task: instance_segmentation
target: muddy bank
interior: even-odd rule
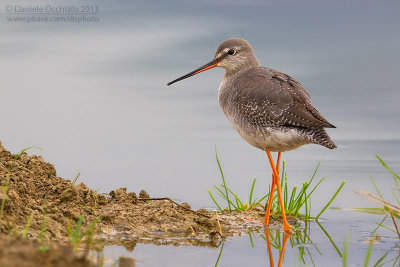
[[[23,153],[17,158],[4,148],[0,142],[0,181],[3,187],[8,185],[2,217],[0,221],[0,232],[4,234],[12,233],[19,236],[26,227],[31,216],[31,220],[27,232],[27,237],[31,239],[52,240],[71,242],[72,234],[76,232],[78,237],[83,240],[89,238],[97,241],[90,244],[100,249],[105,245],[113,244],[120,245],[132,250],[138,242],[146,243],[184,245],[217,246],[224,237],[239,234],[253,224],[245,218],[261,220],[263,212],[257,211],[235,215],[221,215],[209,214],[206,210],[192,211],[189,204],[180,204],[168,199],[151,199],[144,190],[137,194],[133,192],[127,192],[125,188],[116,189],[107,194],[98,193],[82,183],[77,184],[72,181],[57,177],[56,170],[53,165],[44,161],[42,157]],[[4,191],[0,190],[0,200],[5,196]],[[28,153],[37,152],[29,149]]]

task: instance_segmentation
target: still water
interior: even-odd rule
[[[15,8],[15,1],[4,1],[4,19],[0,25],[0,70],[2,74],[0,139],[5,147],[14,152],[29,146],[39,146],[44,159],[55,164],[59,176],[71,179],[79,170],[81,182],[104,193],[118,187],[127,187],[129,191],[147,190],[151,196],[166,196],[191,203],[194,208],[213,207],[207,191],[220,182],[214,149],[215,145],[230,188],[244,198],[248,195],[253,178],[257,177],[256,195],[265,194],[271,177],[265,153],[249,146],[234,131],[217,104],[217,89],[223,74],[223,69],[213,69],[167,88],[167,82],[207,62],[212,58],[219,43],[230,37],[242,37],[249,40],[262,64],[292,75],[306,87],[316,108],[338,128],[328,131],[339,147],[334,151],[312,145],[285,154],[289,185],[299,185],[311,176],[317,164],[321,162],[317,177],[327,177],[312,199],[312,210],[318,212],[344,179],[348,182],[332,205],[341,208],[371,207],[375,205],[354,194],[353,190],[374,190],[369,177],[373,177],[390,199],[393,179],[374,157],[379,154],[398,173],[400,168],[399,107],[400,92],[398,85],[400,35],[396,34],[400,25],[399,3],[395,1],[376,2],[372,1],[317,1],[245,2],[231,1],[191,3],[182,1],[132,1],[118,5],[108,1],[54,1],[54,5],[93,5],[99,8],[94,22],[17,22],[8,20],[7,7]],[[207,266],[215,264],[220,249],[158,246],[138,244],[133,252],[127,252],[122,248],[110,247],[105,250],[105,257],[134,256],[142,266]],[[343,250],[343,240],[350,231],[349,263],[361,264],[368,246],[365,242],[381,217],[342,210],[327,210],[322,224],[339,249]],[[226,241],[219,264],[223,266],[268,266],[267,242],[259,237],[252,247],[247,235]],[[312,257],[316,265],[336,266],[341,259],[329,240],[317,224],[311,222],[310,231]],[[382,240],[374,246],[373,256],[375,260],[399,244],[390,231],[382,230]],[[285,261],[286,266],[299,266],[298,246],[286,248]],[[18,1],[17,5],[45,5],[49,2],[37,1]]]
[[[287,243],[282,266],[342,266],[343,260],[343,241],[346,236],[350,236],[347,266],[363,266],[364,261],[369,247],[370,234],[375,226],[369,225],[362,220],[379,219],[375,217],[352,216],[348,213],[337,212],[336,215],[343,218],[339,221],[327,221],[321,222],[322,228],[315,223],[311,223],[308,231],[304,230],[289,239]],[[136,257],[139,266],[214,266],[221,251],[222,243],[218,249],[185,247],[163,246],[155,248],[151,245],[138,243],[132,252],[125,250],[123,254],[127,256]],[[262,231],[258,233],[252,233],[252,240],[248,235],[232,238],[225,243],[217,266],[271,266],[268,254],[268,246]],[[399,254],[398,239],[391,234],[380,231],[382,235],[380,240],[374,243],[369,266],[372,266],[387,253],[382,263],[392,261],[385,266],[399,266]],[[277,267],[280,256],[283,239],[283,233],[272,232],[270,238],[273,261]],[[104,252],[108,257],[118,258],[121,254],[121,247],[107,247]],[[342,232],[346,235],[341,237]]]

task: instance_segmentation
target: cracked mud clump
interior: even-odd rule
[[[249,215],[244,215],[228,218],[207,213],[205,210],[193,211],[188,203],[180,204],[168,199],[151,199],[148,193],[143,190],[137,195],[133,192],[127,192],[126,188],[115,189],[108,194],[99,193],[83,184],[57,177],[55,166],[44,161],[42,157],[23,153],[17,158],[3,147],[0,142],[0,182],[2,186],[8,186],[7,193],[0,189],[0,199],[5,199],[3,213],[0,219],[0,233],[21,235],[31,215],[32,220],[26,235],[31,239],[37,239],[42,235],[42,240],[70,241],[71,229],[75,228],[79,220],[83,220],[82,233],[89,229],[93,229],[94,239],[102,241],[101,245],[98,241],[97,246],[112,244],[122,245],[132,250],[137,242],[143,242],[159,244],[190,245],[215,246],[221,236],[220,229],[225,236],[239,233],[243,227],[244,217]],[[45,219],[45,231],[41,230]]]

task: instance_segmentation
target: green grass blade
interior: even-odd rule
[[[309,249],[307,248],[306,247],[307,255],[308,253],[310,260],[311,258],[312,265],[315,267],[316,266],[314,262],[313,258]]]
[[[400,219],[400,215],[398,213],[394,212],[392,212],[393,216],[394,216],[398,219]]]
[[[254,248],[254,244],[252,236],[252,233],[250,232],[248,233],[252,248]]]
[[[236,207],[239,207],[237,208],[239,211],[243,210],[243,205],[240,200],[237,196],[238,195],[234,194],[235,201],[236,203]]]
[[[222,243],[222,246],[219,254],[217,260],[215,264],[215,267],[219,266],[218,265],[218,263],[222,254],[223,249],[224,247],[224,243]]]
[[[218,156],[217,152],[217,148],[215,144],[215,150],[216,158],[218,165],[220,171],[224,186],[226,193],[226,195],[228,199],[228,207],[230,213],[231,211],[231,207],[229,201],[229,197],[226,184],[225,179],[223,172]]]
[[[294,207],[294,203],[295,195],[297,190],[297,186],[294,186],[294,187],[291,194],[288,206],[288,209],[287,209],[289,213],[290,213],[290,212],[293,208]]]
[[[29,217],[24,229],[22,236],[24,238],[26,238],[27,234],[33,219],[33,211]]]
[[[373,267],[382,266],[380,264],[386,257],[389,253],[390,252],[387,252],[379,259],[378,260],[373,266]]]
[[[228,198],[222,190],[216,186],[213,187],[216,188],[218,192],[219,192],[221,197],[225,199],[227,202],[228,200]]]
[[[368,267],[368,264],[372,253],[373,241],[374,240],[371,240],[368,248],[366,256],[364,262],[363,266],[366,267]]]
[[[80,241],[80,233],[83,222],[83,216],[80,216],[77,223],[74,231],[72,236],[73,240],[72,241],[74,245],[78,244]]]
[[[256,180],[256,178],[254,178],[251,189],[249,197],[249,205],[253,204],[252,203],[252,201],[253,191],[255,186]]]
[[[310,184],[312,182],[320,166],[321,162],[318,162],[317,166],[310,180]]]
[[[21,155],[28,150],[33,148],[37,149],[42,150],[40,147],[32,146],[27,148],[26,148],[18,152],[15,156],[13,160],[15,163]]]
[[[324,182],[325,177],[323,177],[316,185],[315,187],[314,185],[314,187],[308,195],[309,198],[316,189],[322,182],[323,180]],[[312,180],[310,180],[309,184],[311,184]]]
[[[307,196],[305,192],[305,222],[308,223],[308,218],[309,214],[308,209]]]
[[[347,267],[348,252],[348,248],[350,240],[350,233],[348,233],[344,240],[343,247],[343,267]]]
[[[396,234],[398,233],[394,230],[392,229],[391,229],[384,225],[380,223],[376,223],[379,224],[377,225],[384,228]]]
[[[238,209],[237,208],[235,205],[230,199],[226,198],[224,194],[223,195],[219,193],[217,193],[220,197],[224,199],[234,207],[234,209]],[[219,191],[219,192],[223,192],[221,190],[217,188]]]
[[[258,202],[259,203],[269,196],[269,192],[268,194],[264,195]]]
[[[317,220],[316,222],[320,228],[324,233],[327,237],[334,248],[340,257],[342,258],[344,257],[334,241],[333,240],[329,234]]]
[[[284,195],[284,210],[287,210],[288,200],[288,189],[287,178],[285,177]]]
[[[344,210],[347,210],[352,211],[365,213],[379,215],[383,215],[387,214],[387,213],[384,208],[347,208]]]
[[[304,182],[300,191],[296,198],[295,197],[294,204],[296,207],[301,206],[301,204],[303,196],[308,188],[310,184],[308,181]]]
[[[396,200],[399,205],[400,205],[400,202],[398,198],[394,192],[392,190],[392,193]]]
[[[320,212],[316,217],[316,220],[318,220],[318,219],[322,214],[329,206],[336,197],[343,187],[346,182],[346,180],[344,180],[338,189],[330,200]]]
[[[393,172],[390,168],[379,156],[375,155],[383,166],[395,177],[398,179],[400,179],[400,176]]]
[[[370,177],[370,179],[374,187],[378,194],[379,194],[380,198],[384,198],[383,197],[378,188],[372,177]]]
[[[236,203],[234,203],[230,200],[227,202],[230,203],[231,206],[233,206],[233,209],[236,210],[237,210],[237,206],[234,204]],[[220,196],[222,197],[221,194]]]
[[[375,235],[376,231],[380,228],[384,221],[388,218],[389,214],[386,214],[386,215],[383,220],[379,223],[378,222],[378,226],[372,231],[371,235]]]
[[[95,230],[96,225],[101,221],[101,216],[99,216],[93,221],[92,222],[82,234],[82,237],[86,236],[87,238],[87,240],[86,243],[88,247],[92,242],[94,236]]]
[[[39,240],[42,241],[44,237],[45,231],[47,227],[47,218],[44,214],[43,219],[41,225],[41,230],[39,236]]]
[[[228,197],[227,199],[228,203],[230,203],[236,210],[239,206],[238,199],[237,195],[228,188],[226,188],[227,191],[231,193],[234,197],[235,198],[236,206]]]
[[[238,194],[234,194],[234,196],[237,201],[236,202],[238,203],[238,207],[240,204],[240,206],[244,206],[242,202],[237,195]]]
[[[305,195],[305,193],[309,185],[307,181],[306,183],[303,183],[303,185],[299,193],[295,199],[293,205],[293,211],[294,213],[298,213],[301,207],[304,205],[305,199],[303,199],[303,195]]]
[[[216,205],[220,211],[220,212],[224,212],[223,211],[220,206],[219,206],[217,202],[213,196],[210,190],[208,190],[209,194],[213,201]]]

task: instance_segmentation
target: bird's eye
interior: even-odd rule
[[[236,51],[234,49],[230,49],[227,53],[230,55],[234,55]]]

